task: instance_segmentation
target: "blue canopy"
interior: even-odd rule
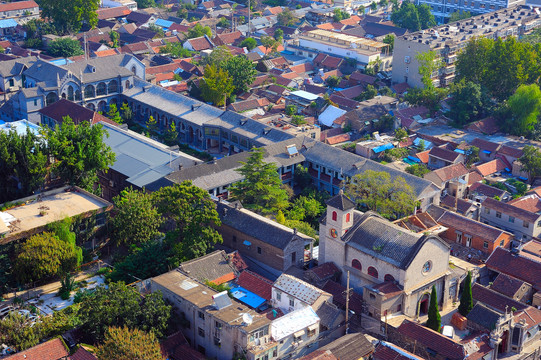
[[[465,154],[465,151],[460,149],[456,149],[453,151],[461,154]]]
[[[417,163],[420,163],[421,161],[420,159],[410,155],[406,158]]]
[[[232,296],[241,302],[255,309],[264,304],[266,301],[265,299],[246,289],[242,287],[238,286],[239,287],[232,288],[231,291]]]
[[[162,19],[158,19],[155,21],[155,25],[160,27],[165,28],[167,29],[173,25],[173,22],[171,21],[166,20]]]
[[[485,150],[483,150],[483,153],[490,154],[491,154],[491,151]]]
[[[378,154],[379,153],[386,150],[394,148],[394,145],[391,143],[387,143],[389,144],[386,144],[379,146],[375,148],[373,148],[374,153]]]

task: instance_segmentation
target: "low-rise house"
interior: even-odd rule
[[[206,35],[204,35],[204,36],[196,38],[189,39],[187,40],[183,43],[183,47],[191,51],[198,51],[209,50],[213,49],[215,45],[214,44],[210,38]]]
[[[481,221],[508,231],[514,234],[517,241],[524,242],[540,235],[541,233],[541,199],[535,194],[512,200],[507,203],[490,198],[486,198],[481,204]]]
[[[332,295],[293,276],[286,274],[282,274],[274,283],[272,290],[272,296],[271,303],[273,307],[278,308],[285,313],[287,313],[308,307],[310,307],[317,312],[324,302],[332,302]]]
[[[34,19],[38,19],[40,16],[40,12],[39,5],[33,0],[23,1],[4,3],[0,4],[0,18],[5,19],[17,19],[18,22],[24,23],[30,20]]]
[[[40,123],[53,129],[57,126],[61,126],[64,117],[68,116],[72,119],[74,124],[78,125],[86,121],[93,125],[99,122],[103,122],[113,126],[119,125],[118,124],[99,113],[70,101],[65,99],[62,99],[54,103],[39,110],[39,112],[41,119]]]
[[[230,260],[224,250],[217,250],[213,252],[203,256],[181,263],[178,268],[178,271],[202,283],[209,282],[218,285],[234,281],[239,276],[239,272],[230,262]]]
[[[491,289],[520,302],[524,303],[531,302],[533,294],[533,289],[531,285],[523,281],[502,273],[499,273],[490,286],[490,290]]]
[[[441,189],[445,189],[453,196],[463,198],[467,188],[469,176],[468,170],[463,163],[459,163],[440,168],[424,175],[424,179],[429,180]]]
[[[361,333],[354,333],[352,334],[348,334],[341,337],[326,345],[320,347],[310,355],[303,357],[298,360],[331,360],[335,359],[346,360],[369,360],[374,354],[374,345]],[[387,358],[384,360],[388,360],[391,358]]]
[[[476,182],[469,187],[468,192],[468,198],[474,201],[479,204],[488,198],[498,199],[505,202],[511,199],[511,194],[504,190],[485,184],[480,182]]]
[[[341,272],[339,268],[335,264],[331,262],[327,262],[319,265],[315,267],[308,269],[304,274],[304,279],[308,282],[320,288],[322,288],[328,280],[332,280],[336,281],[340,279]]]
[[[372,360],[423,360],[423,358],[417,356],[394,344],[387,342],[383,341],[379,341],[372,356]]]
[[[370,159],[375,159],[382,156],[386,150],[393,149],[394,147],[393,142],[393,138],[385,135],[381,136],[378,135],[378,140],[369,140],[363,141],[356,143],[355,148],[355,153],[363,157]]]
[[[428,166],[431,168],[437,169],[456,164],[464,162],[464,155],[461,153],[447,149],[444,147],[433,147],[429,153],[429,159]]]
[[[443,226],[447,229],[438,235],[450,244],[456,243],[466,247],[478,250],[488,256],[498,247],[509,249],[513,238],[513,234],[453,212],[442,209],[432,205],[427,211],[439,225]]]
[[[487,162],[482,164],[476,165],[473,169],[478,172],[481,176],[486,177],[493,174],[497,173],[506,172],[510,174],[511,170],[508,166],[503,160],[498,158]]]
[[[35,346],[4,358],[6,360],[29,360],[33,359],[46,360],[69,360],[69,353],[67,348],[63,341],[59,338],[55,338],[53,339]]]
[[[105,225],[106,213],[112,209],[112,204],[105,200],[80,188],[66,186],[14,201],[14,206],[0,213],[0,244],[27,238],[35,234],[45,231],[50,223],[62,220],[67,217],[78,217],[77,221],[80,226],[80,234],[86,238],[85,234],[93,234],[98,229]]]
[[[466,217],[474,219],[478,218],[479,206],[473,202],[468,200],[460,199],[456,197],[447,194],[441,198],[440,202],[440,206],[443,208],[454,211]]]
[[[223,246],[227,248],[237,250],[245,259],[254,261],[262,266],[269,272],[277,276],[291,267],[297,268],[304,266],[304,247],[313,243],[314,239],[301,233],[248,210],[225,202],[221,201],[217,203],[217,210],[222,224],[217,228],[223,239]]]

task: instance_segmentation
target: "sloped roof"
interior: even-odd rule
[[[315,267],[307,270],[307,274],[309,271],[309,273],[314,274],[318,281],[324,280],[334,276],[336,274],[341,272],[341,270],[332,262],[326,262]]]
[[[529,211],[505,202],[499,201],[488,197],[482,202],[482,206],[514,217],[523,220],[533,223],[537,221],[540,216],[534,212]]]
[[[475,165],[475,169],[484,177],[504,170],[508,166],[500,159],[495,159],[479,165]]]
[[[334,120],[347,113],[346,112],[346,111],[338,108],[332,105],[329,105],[318,117],[318,121],[323,125],[331,127],[333,124]]]
[[[190,277],[195,279],[203,283],[207,280],[213,282],[217,285],[234,280],[239,275],[237,269],[230,264],[227,258],[225,251],[221,250],[217,250],[213,252],[198,258],[181,263],[178,270]]]
[[[332,280],[328,280],[322,288],[324,291],[333,295],[333,303],[340,307],[345,310],[346,304],[345,294],[347,289],[340,284]],[[349,304],[349,309],[353,311],[357,314],[362,314],[362,304],[363,302],[362,295],[354,291],[352,291]]]
[[[39,7],[39,6],[35,1],[31,0],[29,1],[22,1],[0,4],[0,12],[12,11],[29,9]]]
[[[476,138],[471,142],[471,146],[473,146],[477,147],[481,150],[486,150],[492,152],[496,152],[501,146],[500,144],[492,142],[480,138]]]
[[[506,232],[498,228],[492,226],[458,214],[451,211],[445,211],[443,215],[435,220],[440,224],[446,227],[453,228],[460,231],[464,231],[475,235],[487,241],[494,243],[498,240],[500,236]],[[509,235],[513,234],[507,233]]]
[[[339,192],[337,195],[327,200],[326,203],[329,206],[338,209],[342,211],[346,211],[354,208],[355,206],[355,202],[350,199],[345,195],[344,196],[343,192]]]
[[[189,39],[187,40],[191,45],[195,51],[199,51],[211,49],[215,46],[214,45],[206,35],[201,37]]]
[[[77,125],[85,121],[89,121],[92,125],[102,121],[114,126],[118,126],[118,124],[104,116],[87,108],[65,99],[60,99],[60,100],[41,109],[39,112],[44,115],[55,120],[61,124],[63,121],[63,117],[68,116],[72,119],[75,125]]]
[[[501,315],[501,314],[489,308],[480,302],[478,302],[467,315],[467,320],[475,323],[490,331],[494,330],[497,322]]]
[[[446,161],[453,162],[457,160],[457,159],[461,154],[457,152],[440,147],[434,147],[430,150],[429,154],[430,156],[434,156],[444,160]]]
[[[468,174],[468,170],[463,163],[456,163],[448,166],[437,169],[432,172],[443,182],[445,182],[459,177]]]
[[[308,283],[293,276],[286,274],[282,274],[274,283],[273,287],[290,295],[310,305],[314,304],[318,300],[320,296],[326,294],[324,291]]]
[[[384,342],[385,341],[380,341],[375,351],[372,355],[374,360],[423,360],[423,359],[397,346],[393,344]]]
[[[368,358],[369,355],[374,352],[374,345],[361,333],[354,333],[345,335],[330,343],[320,348],[323,350],[331,350],[332,354],[341,360],[357,360],[360,358]]]
[[[490,286],[491,289],[509,297],[513,297],[525,284],[525,282],[508,275],[500,273],[493,282]]]
[[[486,261],[486,265],[491,270],[509,275],[533,285],[536,289],[541,290],[541,263],[526,257],[514,255],[509,251],[498,246]]]
[[[541,198],[536,194],[530,194],[509,201],[508,204],[527,211],[538,214],[541,212]]]
[[[518,310],[523,310],[528,306],[523,304],[493,290],[483,286],[478,283],[472,284],[472,296],[474,300],[479,302],[498,312],[505,313],[507,307],[507,311],[509,311],[514,307]]]
[[[506,191],[486,184],[479,182],[477,182],[470,186],[470,193],[474,193],[492,198],[496,196],[500,197],[500,199],[503,197]]]
[[[24,350],[12,355],[5,358],[5,360],[29,360],[33,359],[46,360],[60,360],[68,357],[69,353],[66,348],[62,340],[58,338],[56,338],[37,345],[28,349]]]
[[[248,270],[244,270],[240,275],[237,280],[237,284],[246,289],[254,293],[262,298],[269,301],[272,297],[272,292],[273,282],[270,280],[260,275]]]

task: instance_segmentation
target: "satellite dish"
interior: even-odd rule
[[[251,325],[253,321],[253,317],[249,314],[248,313],[244,313],[242,317],[244,323],[248,324],[246,325]]]

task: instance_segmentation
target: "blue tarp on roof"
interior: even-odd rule
[[[406,158],[417,163],[420,163],[421,161],[420,159],[410,155],[411,156],[409,156]]]
[[[394,148],[394,145],[392,143],[388,143],[375,148],[373,148],[374,153],[378,154],[379,153],[386,150]]]
[[[255,294],[247,290],[242,287],[238,286],[239,287],[232,288],[231,291],[232,296],[241,302],[255,309],[264,304],[266,300]]]
[[[453,151],[461,154],[465,154],[465,151],[460,149],[456,149]]]
[[[506,167],[504,170],[507,172],[511,172],[511,170],[510,169]]]
[[[491,151],[485,150],[481,150],[484,152],[482,153],[491,154]]]
[[[527,181],[528,179],[524,177],[520,177],[522,176],[519,177],[517,178],[523,181]]]
[[[243,244],[247,246],[251,246],[251,242],[247,241],[249,240],[244,240]]]
[[[171,27],[173,23],[172,21],[168,21],[163,19],[158,19],[155,21],[155,25],[158,26],[165,28],[167,28]]]
[[[425,150],[426,150],[430,149],[433,145],[432,142],[419,138],[418,136],[413,142],[415,146],[419,146],[419,142],[422,140],[424,141],[424,145]]]
[[[13,28],[17,26],[19,24],[13,19],[3,19],[5,20],[0,20],[0,27],[1,29],[8,28]]]

